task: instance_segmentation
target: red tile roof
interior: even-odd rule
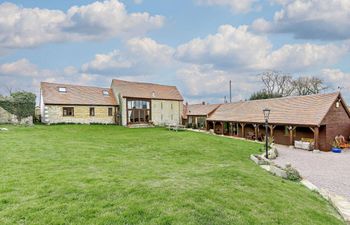
[[[41,87],[44,104],[53,104],[76,105],[103,105],[110,106],[117,105],[112,90],[109,88],[104,88],[96,87],[65,84],[49,83],[45,82],[41,82]],[[66,88],[66,93],[59,92],[59,88]],[[104,97],[103,91],[108,91],[109,95]]]
[[[207,116],[214,112],[220,105],[221,104],[190,104],[192,105],[188,105],[186,113],[188,117],[190,115],[195,116]]]
[[[140,98],[155,99],[174,100],[183,101],[183,98],[176,86],[171,86],[148,83],[134,82],[113,79],[111,87],[117,90],[123,97]]]
[[[342,99],[340,93],[321,94],[304,96],[298,96],[279,98],[263,100],[245,101],[233,103],[223,104],[207,119],[210,121],[229,121],[236,122],[259,123],[264,123],[263,109],[268,108],[271,110],[269,121],[269,123],[274,124],[303,125],[321,125],[323,119],[326,115],[332,105],[338,98]],[[348,113],[350,112],[346,109]]]

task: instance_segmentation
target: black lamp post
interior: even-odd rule
[[[266,157],[268,160],[268,142],[269,144],[268,137],[269,139],[268,130],[268,121],[270,113],[271,110],[267,108],[266,108],[263,110],[265,122],[265,135],[266,139],[265,137],[266,144],[265,142]]]

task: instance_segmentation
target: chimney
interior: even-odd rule
[[[204,102],[203,100],[202,105],[206,105],[205,100]]]

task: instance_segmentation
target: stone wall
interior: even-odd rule
[[[16,116],[12,114],[0,107],[0,124],[18,124],[18,121]],[[24,118],[21,120],[20,124],[25,124],[32,125],[33,123],[33,118],[31,115],[30,117]]]
[[[92,123],[111,124],[115,124],[116,107],[112,106],[75,106],[69,105],[65,106],[61,105],[45,105],[44,108],[42,118],[42,122],[47,124],[64,123],[80,123],[87,124]],[[63,107],[74,107],[74,116],[63,116]],[[95,116],[90,116],[90,107],[95,107]],[[113,116],[108,116],[108,108],[113,108]]]
[[[162,100],[152,100],[151,103],[152,107],[151,108],[151,118],[154,124],[156,125],[177,124],[181,124],[181,117],[183,109],[183,105],[182,101]]]

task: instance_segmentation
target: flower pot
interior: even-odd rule
[[[331,151],[334,153],[340,153],[343,151],[341,149],[336,147],[332,147]]]

